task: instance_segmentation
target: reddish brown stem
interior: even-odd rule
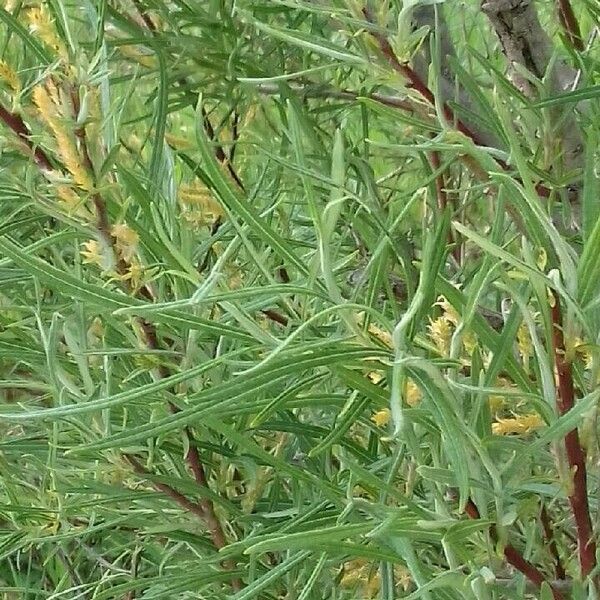
[[[448,203],[448,199],[446,191],[445,180],[443,173],[439,173],[436,177],[435,184],[436,189],[437,205],[440,210],[444,211]],[[433,172],[437,171],[441,165],[440,156],[438,151],[434,151],[429,154],[429,159]],[[451,233],[449,233],[449,240],[452,241]]]
[[[525,559],[519,551],[511,544],[507,544],[504,548],[504,557],[508,563],[520,572],[532,583],[539,589],[545,581],[551,588],[554,600],[566,600],[562,593],[548,582],[541,571],[531,563]],[[465,511],[471,519],[480,519],[480,513],[477,507],[471,499],[468,499]],[[490,526],[490,533],[492,540],[497,541],[497,534],[495,526]]]
[[[402,62],[398,59],[391,45],[385,36],[381,32],[373,31],[372,34],[376,39],[383,54],[392,68],[404,77],[408,82],[408,86],[418,92],[430,105],[435,106],[435,98],[433,93],[421,79],[417,73],[411,68],[409,64]],[[448,122],[453,123],[459,131],[468,137],[475,143],[479,145],[484,145],[475,133],[459,119],[456,118],[452,110],[448,105],[444,103],[442,109],[444,117]],[[373,22],[372,16],[368,8],[364,8],[363,13],[369,22]]]
[[[436,176],[435,183],[436,195],[438,208],[442,211],[445,211],[449,201],[446,189],[446,183],[444,173],[440,173]],[[434,172],[440,169],[441,163],[439,151],[433,151],[429,153],[429,160],[431,167]],[[458,262],[460,258],[460,248],[458,245],[454,245],[454,238],[451,230],[448,231],[448,242],[453,248],[452,252],[454,257]]]
[[[212,501],[205,497],[198,503],[191,502],[184,496],[169,486],[162,484],[155,483],[155,487],[170,496],[179,504],[200,518],[208,528],[215,548],[220,549],[228,545],[223,529],[216,515]],[[97,228],[101,236],[106,239],[113,251],[117,264],[117,270],[121,275],[127,272],[129,265],[119,254],[114,236],[112,235],[108,211],[104,198],[98,193],[94,193],[92,197],[95,209],[97,221]],[[195,442],[193,433],[190,427],[185,427],[183,432],[188,450],[185,458],[197,482],[204,487],[208,487],[207,481],[202,463]],[[152,350],[158,350],[160,346],[156,325],[139,316],[136,321],[140,328],[145,345]],[[85,128],[80,126],[75,132],[80,144],[84,165],[93,174],[93,167],[88,149]],[[139,290],[134,290],[125,279],[123,285],[129,293],[136,293],[152,303],[153,299],[151,291],[146,285]],[[73,89],[71,96],[74,112],[78,113],[80,104],[78,95]],[[145,473],[142,465],[129,455],[126,459],[132,464],[138,473]],[[170,373],[168,368],[161,364],[158,368],[158,374],[162,380],[169,377]],[[238,591],[243,587],[240,579],[233,579],[232,584],[233,590]],[[176,414],[180,410],[173,402],[169,401],[168,405],[172,414]],[[235,568],[235,564],[230,561],[224,561],[224,566],[231,571]]]
[[[586,460],[585,453],[580,443],[578,430],[574,429],[565,435],[565,448],[573,479],[569,500],[576,527],[580,566],[583,578],[589,575],[596,565],[596,544],[594,540],[588,500],[587,485]],[[575,406],[575,395],[573,379],[572,366],[566,355],[564,339],[562,317],[559,298],[553,293],[553,303],[551,310],[553,328],[552,341],[558,392],[557,403],[558,411],[561,416],[569,412]]]
[[[223,531],[219,522],[214,513],[212,503],[206,499],[202,499],[199,503],[193,502],[169,485],[159,482],[153,481],[152,483],[155,488],[168,496],[184,509],[199,517],[206,524],[209,529],[215,548],[220,549],[226,546],[227,544]],[[151,479],[151,475],[141,464],[137,459],[130,455],[125,455],[126,460],[131,464],[135,472],[142,477]],[[189,461],[198,467],[200,478],[196,477],[198,483],[205,487],[206,483],[202,466],[197,455],[197,449],[190,447],[190,451],[192,454],[196,453],[196,458]],[[237,577],[231,581],[233,590],[238,591],[242,589],[242,583]],[[223,566],[229,570],[233,570],[236,566],[230,561],[224,561]]]
[[[408,87],[418,92],[431,106],[435,106],[435,96],[410,65],[402,62],[398,59],[391,45],[384,35],[379,32],[372,32],[379,45],[381,53],[384,55],[391,67],[408,81]],[[458,130],[470,139],[477,145],[485,145],[478,135],[469,128],[465,123],[458,119],[450,107],[445,102],[442,106],[443,115],[446,121],[453,124]],[[537,193],[542,197],[548,197],[551,191],[545,186],[537,183],[536,188]],[[501,159],[497,158],[494,160],[505,171],[509,170],[509,165]],[[369,10],[366,8],[362,10],[365,18],[372,23],[373,19]]]
[[[560,22],[570,43],[577,51],[584,51],[584,44],[579,24],[573,10],[570,0],[557,0],[557,6]]]
[[[555,576],[557,580],[563,580],[567,577],[559,555],[554,533],[549,515],[544,504],[542,504],[540,514],[540,519],[544,533],[544,537],[548,546],[549,551],[555,563]]]
[[[41,148],[33,144],[30,138],[31,133],[26,125],[20,116],[7,110],[4,106],[0,105],[0,118],[19,138],[29,149],[39,167],[46,171],[54,170],[52,164],[49,158]]]
[[[166,484],[158,482],[151,482],[155,488],[171,498],[184,509],[194,514],[204,521],[204,512],[200,504],[191,501],[182,494],[170,486]],[[150,474],[141,464],[137,459],[130,455],[124,455],[125,459],[130,463],[137,474],[145,478],[148,478]]]
[[[289,321],[288,318],[280,313],[270,309],[265,309],[260,311],[272,321],[277,323],[282,326],[286,327]]]

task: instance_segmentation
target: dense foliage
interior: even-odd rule
[[[0,10],[0,395],[0,591],[7,600],[60,599],[436,599],[596,598],[595,536],[600,451],[597,422],[600,318],[600,161],[599,8],[594,0],[543,2],[448,0],[442,3],[352,0],[7,0]]]

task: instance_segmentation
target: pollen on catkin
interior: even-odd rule
[[[86,191],[91,191],[93,187],[93,182],[87,170],[83,164],[74,142],[67,132],[63,129],[57,128],[54,132],[57,145],[57,149],[63,163],[71,175],[76,185]]]
[[[140,289],[145,282],[148,274],[146,270],[139,260],[135,256],[127,266],[125,272],[115,277],[116,278],[129,284],[131,290],[136,291]]]
[[[191,184],[182,184],[178,191],[179,204],[182,208],[183,216],[187,222],[195,226],[199,226],[210,225],[218,219],[224,217],[224,212],[221,206],[214,198],[210,190],[200,182],[195,182]]]
[[[4,61],[0,59],[0,80],[3,80],[13,92],[18,93],[21,89],[21,84],[20,79],[16,71],[9,65]]]
[[[368,332],[376,338],[386,346],[392,349],[393,345],[392,337],[389,332],[384,330],[372,323],[368,327]]]
[[[58,35],[53,22],[44,5],[40,4],[29,9],[26,13],[27,20],[29,24],[29,28],[31,32],[36,34],[47,46],[53,50],[56,55],[66,60],[68,57],[66,47]]]
[[[416,407],[421,401],[423,395],[421,389],[416,385],[412,379],[408,379],[406,383],[404,397],[406,404],[412,408]]]
[[[82,244],[83,248],[80,252],[83,264],[94,264],[103,268],[105,261],[101,245],[97,240],[91,239]]]
[[[441,356],[448,356],[450,351],[450,347],[453,329],[450,319],[444,315],[430,321],[428,327],[429,337],[436,347]]]
[[[65,213],[72,216],[76,216],[86,220],[90,220],[93,217],[85,207],[83,201],[69,185],[57,185],[55,189],[59,201]]]
[[[55,139],[57,151],[63,164],[73,178],[76,185],[86,191],[91,191],[93,187],[93,181],[82,161],[72,136],[64,125],[59,110],[57,92],[51,94],[47,85],[39,84],[33,90],[32,99],[43,121],[48,125]]]
[[[125,223],[113,225],[111,233],[115,239],[116,247],[120,255],[125,261],[130,262],[136,254],[139,241],[138,233]]]
[[[536,413],[528,413],[530,414],[518,415],[514,417],[504,419],[498,417],[492,425],[492,432],[494,435],[525,434],[529,433],[544,426],[544,422],[540,415]]]
[[[376,412],[371,416],[371,420],[376,426],[381,427],[385,427],[389,422],[391,417],[391,413],[389,408],[385,408]]]

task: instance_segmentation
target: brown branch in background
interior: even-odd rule
[[[242,192],[244,190],[244,186],[231,162],[226,155],[221,145],[217,143],[214,148],[214,152],[217,159],[222,165],[226,167],[231,176]],[[201,109],[204,126],[208,137],[211,141],[216,142],[216,134],[212,125],[208,113],[203,105]]]
[[[584,50],[584,44],[579,25],[574,13],[570,0],[557,0],[557,6],[559,19],[567,37],[572,47],[581,52]]]
[[[179,504],[203,520],[210,532],[214,546],[219,550],[228,544],[222,527],[215,513],[213,502],[207,498],[203,498],[199,504],[194,503],[172,488],[163,484],[155,484],[156,487],[171,497]],[[120,275],[126,274],[130,266],[120,254],[116,246],[116,240],[112,234],[110,220],[105,200],[97,191],[92,196],[96,214],[98,232],[109,245],[115,258],[117,271]],[[196,446],[193,432],[189,426],[184,428],[183,434],[188,451],[185,458],[197,482],[204,487],[208,487],[206,475]],[[137,317],[135,321],[140,329],[145,346],[151,350],[160,350],[160,343],[155,325],[142,317]],[[88,148],[85,129],[83,126],[75,130],[85,168],[93,175],[94,171]],[[154,299],[150,289],[144,285],[136,291],[125,278],[121,283],[127,293],[143,297],[151,303]],[[79,98],[75,90],[71,90],[71,98],[74,114],[78,114],[80,105]],[[161,380],[170,377],[169,369],[162,364],[156,370]],[[146,471],[132,456],[125,456],[139,474]],[[243,587],[240,579],[233,579],[232,584],[233,590],[238,591]],[[176,414],[180,409],[170,400],[168,404],[171,413]],[[230,571],[236,566],[229,560],[223,564]]]
[[[387,60],[391,67],[408,81],[408,87],[419,93],[430,105],[435,107],[435,98],[433,93],[415,71],[408,63],[401,62],[397,57],[390,43],[384,35],[377,31],[370,32],[378,42],[380,50]],[[479,138],[477,134],[470,129],[466,124],[456,117],[451,108],[445,102],[442,107],[444,117],[449,123],[453,123],[459,131],[469,138],[477,145],[485,145]],[[370,23],[374,22],[373,16],[368,8],[364,8],[363,13],[365,17]]]
[[[577,539],[580,565],[583,578],[588,576],[596,565],[596,545],[593,532],[588,500],[586,462],[585,453],[581,445],[577,428],[565,434],[565,446],[567,457],[572,473],[572,480],[569,495],[569,501],[575,522],[577,533]],[[558,411],[561,416],[569,412],[575,405],[575,395],[572,368],[572,364],[566,355],[561,308],[559,299],[556,294],[552,294],[553,304],[551,308],[552,326],[553,324],[552,342],[557,384],[557,405]]]
[[[156,33],[156,27],[154,23],[145,9],[140,0],[133,0],[133,3],[140,17],[144,24],[151,33],[154,34]]]
[[[239,137],[239,129],[240,115],[237,109],[233,112],[232,123],[232,140],[233,140],[229,154],[229,163],[234,163],[235,154],[237,149],[237,144]]]
[[[554,561],[555,567],[555,577],[559,580],[563,580],[567,577],[559,555],[555,537],[550,518],[545,505],[542,502],[540,514],[540,519],[544,533],[544,537],[550,553]]]
[[[484,0],[481,5],[482,12],[487,16],[499,40],[508,64],[508,76],[528,98],[535,100],[539,95],[536,80],[545,80],[548,91],[552,94],[558,94],[570,89],[577,83],[577,71],[563,59],[552,60],[554,49],[552,41],[540,22],[533,0]],[[563,109],[550,108],[549,113],[558,131],[548,133],[549,138],[546,144],[548,152],[547,160],[549,168],[553,167],[555,162],[554,154],[562,155],[565,168],[570,172],[583,166],[583,135],[579,124],[573,113],[565,117]],[[575,43],[583,48],[578,25],[568,0],[558,0],[561,22],[565,20],[565,29],[580,41]],[[527,72],[531,73],[532,77],[528,77]]]
[[[230,161],[225,154],[220,144],[215,147],[215,155],[218,161],[227,168],[230,174],[242,191],[244,187],[242,182]],[[139,0],[132,0],[137,11],[149,31],[154,36],[157,32],[157,28],[147,12],[145,8]],[[215,142],[215,132],[204,106],[203,105],[202,110],[203,123],[208,137]],[[183,79],[178,83],[185,85],[188,83]]]
[[[448,199],[446,191],[445,180],[443,173],[439,173],[436,177],[435,183],[437,202],[438,208],[443,211],[445,210],[448,203]],[[429,154],[429,159],[433,172],[439,170],[441,166],[440,155],[438,151],[434,151]],[[450,231],[449,234],[449,241],[452,242],[452,236]]]
[[[204,498],[199,502],[202,509],[202,517],[211,534],[212,541],[216,548],[220,549],[226,546],[227,544],[223,529],[217,516],[214,507],[213,502],[209,498]],[[190,427],[186,425],[184,432],[188,449],[185,459],[192,472],[197,483],[204,487],[208,487],[208,483],[204,468],[196,445],[194,435]],[[149,349],[155,350],[159,348],[159,344],[155,326],[139,317],[138,322],[142,328],[146,343]],[[158,367],[159,374],[162,379],[167,378],[170,374],[168,370],[163,364]],[[172,414],[177,414],[180,410],[172,401],[168,402],[169,409]],[[239,582],[234,581],[233,584],[237,586]],[[235,589],[241,589],[241,585]]]
[[[45,171],[53,171],[53,166],[48,156],[39,146],[35,146],[30,139],[31,133],[21,117],[18,115],[7,110],[4,106],[0,105],[0,120],[4,122],[19,138],[29,149],[39,167]]]
[[[227,544],[225,536],[218,520],[214,518],[214,522],[211,521],[211,516],[206,511],[207,506],[214,517],[214,511],[212,509],[212,503],[207,499],[203,499],[198,503],[192,501],[169,485],[160,482],[152,481],[152,485],[158,490],[172,499],[183,508],[200,518],[208,527],[210,531],[213,544],[217,550],[224,548]],[[130,463],[137,474],[143,477],[151,480],[151,475],[136,458],[130,455],[125,455],[125,459]],[[232,579],[232,588],[236,591],[242,590],[242,582],[237,578]],[[230,559],[223,562],[223,567],[230,571],[235,569],[235,565]],[[206,487],[207,481],[201,476],[197,482],[204,487]],[[199,469],[203,474],[202,465],[198,462]]]
[[[158,482],[152,482],[154,487],[171,498],[184,509],[196,515],[202,520],[204,520],[204,513],[200,505],[191,501],[182,494],[170,486],[166,484]],[[132,466],[135,472],[139,475],[145,478],[149,478],[150,473],[145,469],[137,459],[130,455],[125,454],[124,457]]]
[[[381,51],[388,61],[392,68],[408,80],[409,87],[418,92],[430,105],[435,107],[435,97],[431,91],[417,73],[406,63],[400,62],[395,54],[391,45],[387,39],[380,32],[372,32],[379,45]],[[453,123],[459,131],[469,138],[477,145],[485,145],[484,140],[459,119],[456,118],[451,108],[445,102],[442,109],[444,117],[449,123]],[[544,197],[549,197],[550,191],[547,187],[542,184],[536,184],[536,190],[539,196]],[[496,163],[505,171],[509,171],[509,165],[501,159],[495,158]],[[366,7],[363,11],[365,17],[370,23],[374,23],[371,13]],[[478,168],[475,173],[481,173]]]
[[[518,550],[510,544],[504,545],[504,556],[507,562],[521,573],[539,590],[544,582],[548,583],[552,591],[554,600],[566,600],[564,596],[558,588],[552,585],[552,582],[546,580],[542,572],[530,562],[526,560]],[[465,510],[470,519],[480,519],[480,513],[477,507],[471,499],[468,499]],[[495,526],[490,526],[490,535],[495,544],[497,540],[497,534]]]

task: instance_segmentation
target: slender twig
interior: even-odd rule
[[[129,455],[125,455],[125,459],[130,463],[137,474],[145,478],[150,480],[155,488],[169,497],[173,500],[180,506],[198,517],[206,524],[210,532],[213,544],[217,550],[224,548],[227,543],[222,527],[215,515],[213,506],[211,501],[207,499],[203,499],[198,503],[192,501],[168,484],[152,480],[152,476],[135,457]],[[206,488],[207,483],[204,474],[204,470],[197,456],[195,465],[198,469],[198,475],[196,479],[199,484]],[[242,581],[238,578],[234,578],[231,583],[232,587],[236,592],[242,589]],[[225,560],[222,565],[228,570],[235,570],[235,564],[230,560]]]
[[[548,546],[549,551],[554,561],[555,567],[555,577],[559,580],[563,580],[567,577],[559,554],[557,545],[549,514],[548,513],[545,504],[541,504],[540,519],[542,526],[545,540]]]
[[[388,39],[381,33],[373,30],[372,34],[378,42],[380,50],[392,68],[404,77],[408,82],[408,87],[415,90],[424,99],[431,105],[435,107],[436,103],[434,94],[427,86],[416,72],[408,63],[402,62],[398,59]],[[454,123],[458,130],[473,141],[476,145],[486,145],[479,138],[477,134],[470,129],[466,124],[456,117],[452,110],[445,102],[442,106],[444,118],[450,123]],[[368,22],[373,22],[373,16],[368,8],[364,8],[363,13]],[[505,164],[501,160],[499,164]]]
[[[45,171],[53,171],[53,166],[48,156],[40,147],[33,144],[31,140],[31,133],[21,117],[19,115],[9,111],[4,106],[0,105],[0,120],[4,122],[19,138],[29,149],[39,167]]]
[[[216,514],[212,500],[203,497],[199,504],[191,503],[200,510],[193,510],[204,522],[209,529],[214,546],[218,549],[222,549],[228,544],[221,524]],[[207,477],[196,445],[194,436],[190,426],[185,426],[184,431],[188,450],[185,457],[197,483],[204,487],[208,487]],[[139,319],[140,324],[149,349],[157,349],[159,344],[155,326],[144,319]],[[218,160],[227,167],[230,174],[242,191],[245,187],[219,144],[215,148],[215,153]],[[138,0],[134,0],[135,5],[148,29],[153,36],[157,33],[156,27]],[[205,128],[210,139],[214,139],[215,133],[209,118],[203,105],[202,114]],[[234,578],[231,583],[233,589],[238,592],[244,585],[240,579]],[[159,368],[159,376],[164,379],[169,376],[169,370],[162,364]],[[172,414],[176,414],[180,410],[173,402],[169,401],[169,408]],[[235,562],[228,560],[222,564],[229,570],[235,569]],[[215,226],[214,233],[218,231],[219,224]],[[170,493],[171,497],[175,498],[174,494]],[[179,492],[172,490],[175,494]]]
[[[149,31],[154,34],[156,32],[156,28],[154,23],[147,12],[142,4],[139,0],[133,0],[133,3],[137,11],[143,22]]]
[[[203,499],[199,504],[190,501],[184,496],[169,486],[156,483],[156,487],[171,497],[179,504],[200,518],[208,527],[215,548],[220,549],[227,545],[227,541],[210,499]],[[92,197],[97,221],[96,225],[99,235],[106,241],[114,256],[117,273],[123,275],[127,273],[130,265],[119,253],[111,228],[110,218],[105,200],[99,192],[93,192]],[[207,480],[195,442],[194,436],[190,427],[185,427],[183,433],[188,450],[185,458],[197,482],[208,488]],[[147,348],[151,350],[161,349],[155,324],[139,316],[135,320],[140,330],[141,336]],[[85,128],[83,126],[75,129],[84,166],[95,180],[93,167],[89,152]],[[126,292],[142,297],[149,301],[153,301],[153,295],[147,285],[135,290],[127,279],[122,278],[122,284]],[[80,105],[78,96],[75,90],[71,90],[71,99],[74,115],[78,113]],[[137,472],[145,471],[136,459],[128,455],[124,456]],[[157,369],[158,376],[163,380],[171,374],[165,365],[161,364]],[[233,579],[232,588],[237,592],[243,585],[239,579]],[[170,400],[168,404],[171,413],[176,414],[180,409]],[[232,571],[236,566],[228,560],[223,565]]]
[[[589,575],[596,565],[596,543],[593,537],[593,533],[588,500],[585,452],[581,445],[577,428],[565,434],[565,446],[567,457],[572,473],[572,484],[569,494],[569,500],[576,527],[580,567],[583,577]],[[559,298],[556,294],[552,294],[553,303],[551,309],[551,313],[553,329],[552,336],[553,353],[558,387],[557,404],[559,415],[564,415],[575,407],[575,395],[572,368],[572,364],[566,354],[563,330],[562,316]]]
[[[237,147],[237,143],[239,138],[239,129],[240,115],[237,109],[233,112],[232,123],[232,144],[229,153],[229,162],[232,163],[234,162],[235,155]]]
[[[437,207],[444,212],[449,202],[446,187],[446,180],[443,172],[437,174],[435,181],[435,186],[437,202]],[[434,172],[439,170],[441,166],[440,153],[437,151],[433,151],[429,153],[429,160],[431,167]],[[458,261],[460,256],[460,248],[458,245],[454,245],[454,239],[451,229],[448,232],[448,242],[453,248],[452,253],[455,259]]]
[[[290,87],[299,94],[307,98],[313,98],[334,99],[354,101],[364,97],[390,107],[397,108],[410,112],[416,112],[415,104],[397,96],[378,93],[375,92],[362,94],[349,90],[339,90],[327,87],[326,88],[314,86],[309,84],[301,85],[297,85],[291,84]],[[265,83],[261,83],[256,86],[257,91],[265,95],[279,95],[281,92],[281,87],[275,84]]]
[[[436,178],[435,182],[437,202],[438,208],[443,211],[446,207],[448,203],[448,199],[446,191],[445,179],[443,173],[439,173]],[[438,151],[434,151],[430,153],[429,159],[433,172],[437,171],[441,167],[440,155]],[[449,240],[452,241],[451,233],[449,233]]]
[[[511,544],[504,545],[504,556],[508,564],[512,566],[520,572],[539,590],[545,581],[551,588],[554,600],[566,600],[564,596],[558,588],[553,586],[551,582],[546,579],[541,571],[531,563],[525,559],[521,553]],[[465,509],[465,511],[471,519],[480,519],[480,514],[479,510],[472,500],[468,499]],[[490,526],[490,535],[493,541],[497,541],[497,534],[495,526]]]
[[[579,24],[573,10],[570,0],[557,0],[557,6],[559,18],[561,24],[569,41],[574,48],[579,51],[584,51],[584,44]]]
[[[214,152],[217,159],[222,165],[226,167],[231,176],[237,185],[243,192],[244,186],[241,180],[233,166],[232,161],[228,158],[223,149],[221,144],[215,144],[214,148]],[[201,110],[204,126],[205,129],[209,138],[214,142],[216,141],[216,134],[211,122],[208,114],[204,106],[202,106]]]
[[[201,505],[190,500],[182,494],[170,486],[160,482],[152,481],[152,483],[155,488],[171,498],[184,509],[194,514],[204,521],[204,512]],[[146,478],[149,478],[150,474],[141,464],[137,459],[130,455],[124,455],[124,457],[131,465],[136,473]]]
[[[394,51],[390,43],[384,35],[377,31],[373,31],[372,34],[378,43],[381,52],[393,69],[404,77],[408,82],[408,87],[414,90],[429,104],[434,107],[436,106],[435,96],[425,83],[412,67],[408,64],[399,60]],[[460,132],[473,141],[473,143],[479,146],[485,146],[482,139],[462,121],[458,118],[447,104],[443,102],[442,107],[443,118],[449,123],[452,123]],[[550,195],[550,190],[542,184],[538,184],[535,189],[540,197],[547,197]],[[495,158],[496,163],[505,171],[509,171],[509,166],[503,159]],[[373,23],[373,18],[369,9],[365,8],[363,13],[368,22]]]

